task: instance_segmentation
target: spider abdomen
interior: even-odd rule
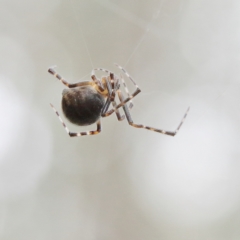
[[[103,106],[104,106],[105,101],[104,97],[100,94],[91,86],[81,86],[83,87],[79,87],[68,89],[64,89],[62,95],[62,109],[65,115],[68,119],[71,122],[77,125],[82,126],[90,125],[94,123],[100,118]]]

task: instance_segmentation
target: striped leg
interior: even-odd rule
[[[106,117],[110,115],[114,112],[115,112],[117,117],[118,121],[121,121],[125,119],[125,115],[123,115],[121,116],[119,111],[120,110],[116,109],[116,105],[117,105],[115,101],[116,90],[117,91],[119,89],[120,85],[118,83],[118,79],[116,82],[116,86],[112,91],[110,84],[108,80],[107,79],[106,83],[108,90],[109,94],[111,91],[111,95],[109,97],[109,101],[112,103],[113,109],[112,109],[108,111],[107,110],[103,111],[102,117]],[[113,73],[112,76],[110,73],[110,80],[114,77]]]
[[[133,106],[133,104],[131,100],[139,93],[141,92],[141,91],[136,83],[133,79],[125,69],[119,65],[115,63],[115,64],[118,68],[124,72],[124,73],[130,80],[136,88],[135,92],[131,95],[130,94],[126,85],[123,78],[121,76],[121,79],[125,88],[126,93],[127,91],[128,97],[126,99],[116,106],[117,109],[121,107],[127,103],[128,102],[130,102],[129,106],[130,108],[130,110]]]
[[[128,97],[130,97],[130,94],[127,86],[124,80],[124,78],[120,75],[121,80],[124,87],[126,94],[127,92]],[[130,102],[129,105],[129,109],[130,109],[134,106],[132,100],[128,101]]]
[[[115,113],[117,109],[124,106],[124,105],[132,99],[138,94],[142,91],[138,88],[138,87],[136,84],[137,88],[133,94],[132,95],[128,94],[130,95],[125,99],[124,97],[124,100],[120,103],[119,104],[114,106],[114,109],[109,110],[111,111],[106,112],[107,116],[111,115],[114,111]]]
[[[52,107],[52,108],[54,112],[55,112],[59,119],[66,131],[69,135],[71,137],[76,137],[89,135],[93,135],[97,134],[101,132],[101,125],[100,118],[97,122],[97,130],[93,131],[89,131],[83,132],[78,133],[70,132],[66,125],[63,121],[59,114],[52,104],[49,105]]]
[[[125,99],[125,97],[123,101],[116,106],[116,110],[117,109],[124,106],[124,105],[132,99],[138,94],[142,91],[138,88],[139,89],[136,89],[134,93]]]
[[[114,107],[114,109],[112,109],[107,112],[106,113],[107,116],[110,116],[114,111],[115,113],[117,109],[124,106],[127,102],[134,98],[137,94],[141,92],[140,88],[139,90],[138,88],[134,93],[125,99],[125,97],[123,101]]]
[[[134,85],[137,89],[138,87],[138,86],[131,76],[129,74],[124,68],[119,65],[115,63],[116,66],[125,73],[125,74],[130,80]]]
[[[98,86],[101,91],[104,91],[104,88],[101,81],[98,79],[97,78],[95,75],[95,69],[93,69],[91,73],[91,77],[92,79]]]
[[[102,71],[108,73],[110,76],[112,88],[114,88],[115,87],[114,74],[110,71],[106,69],[102,68],[95,68],[94,70],[93,68],[93,73],[96,69],[96,71]]]
[[[111,85],[112,83],[112,88],[114,88],[116,84],[116,81],[114,81],[114,74],[110,71],[106,69],[102,68],[96,68],[93,70],[102,71],[108,73],[110,75]],[[134,81],[126,71],[120,66],[116,64],[115,64],[116,66],[122,70],[123,70],[123,71],[130,79],[136,87],[137,87],[136,83]],[[125,82],[122,76],[121,75],[121,80],[126,92],[128,95],[129,98],[130,96],[130,94]],[[131,100],[130,101],[129,107],[132,108],[133,106],[133,104]]]
[[[123,105],[123,109],[126,115],[126,117],[128,121],[129,125],[130,125],[137,128],[144,128],[148,130],[154,131],[160,133],[172,136],[175,136],[179,130],[183,123],[186,117],[189,110],[189,108],[188,108],[181,121],[179,125],[175,131],[167,131],[159,129],[158,129],[151,127],[145,126],[141,124],[135,124],[132,119],[127,105]],[[118,94],[118,96],[121,102],[123,102],[125,101],[123,96],[119,89]]]
[[[115,64],[118,68],[124,72],[124,73],[130,80],[136,88],[137,89],[139,88],[135,81],[133,79],[125,69],[119,65],[115,63]],[[125,82],[123,77],[121,75],[121,80],[125,89],[126,92],[129,98],[131,96]],[[133,106],[133,103],[130,99],[129,102],[130,102],[129,106],[130,110]]]
[[[88,85],[92,85],[92,81],[84,81],[77,83],[69,83],[55,71],[53,67],[51,68],[50,69],[49,67],[48,72],[58,79],[66,86],[70,88],[72,88],[80,86]]]
[[[130,94],[125,83],[123,78],[121,79],[123,84],[125,88],[126,93],[127,91],[128,96],[123,102],[117,105],[115,103],[114,108],[105,113],[106,114],[102,117],[106,116],[110,116],[113,112],[116,112],[118,108],[122,107],[124,105],[129,101],[130,101],[129,108],[130,106],[130,110],[133,106],[133,103],[131,101],[137,94],[141,92],[141,91],[138,86],[132,78],[120,65],[116,64],[115,64],[117,67],[121,69],[132,82],[136,88],[135,92],[131,95]],[[102,71],[107,73],[110,74],[111,84],[112,82],[112,88],[116,87],[116,81],[112,72],[106,69],[102,68],[95,68],[94,70]]]
[[[98,71],[102,71],[107,73],[111,73],[112,72],[108,70],[103,68],[95,68],[94,70]]]

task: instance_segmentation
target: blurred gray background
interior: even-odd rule
[[[7,240],[23,239],[46,240],[160,240],[240,240],[240,235],[240,76],[240,0],[152,0],[146,1],[88,0],[16,1],[0,0],[0,106],[1,110],[0,129],[0,239]],[[103,131],[100,135],[75,138],[70,138],[49,106],[50,101],[61,113],[61,94],[64,87],[59,81],[47,72],[48,67],[57,65],[56,70],[70,82],[89,80],[92,68],[102,67],[119,73],[113,62],[123,65],[142,89],[142,93],[134,99],[135,105],[131,113],[135,122],[167,130],[175,130],[188,106],[192,106],[189,114],[178,135],[174,138],[146,130],[129,127],[126,121],[118,122],[115,115],[102,120]],[[95,125],[86,128],[74,126],[65,120],[71,131],[82,131],[95,129]],[[99,78],[104,73],[98,72]]]

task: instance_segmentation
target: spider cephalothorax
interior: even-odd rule
[[[130,110],[133,106],[132,99],[141,91],[130,75],[120,66],[116,64],[116,66],[122,70],[136,88],[134,92],[130,94],[123,78],[124,77],[119,77],[106,69],[98,68],[93,70],[91,76],[92,80],[90,81],[84,81],[72,84],[63,79],[59,74],[55,72],[53,68],[49,68],[48,72],[50,73],[60,80],[69,89],[64,89],[62,95],[62,107],[64,114],[68,119],[71,122],[77,125],[84,126],[96,123],[97,125],[97,130],[77,133],[70,132],[69,130],[52,104],[51,105],[68,134],[72,137],[87,135],[93,135],[101,132],[101,117],[106,117],[115,112],[118,120],[123,121],[125,117],[130,125],[137,128],[144,128],[153,131],[172,136],[176,135],[187,115],[189,107],[179,125],[175,131],[167,131],[134,123],[130,114]],[[101,78],[101,80],[97,79],[95,75],[94,70],[98,70],[106,72],[108,75]],[[125,97],[120,89],[121,83],[124,86],[127,97]],[[125,114],[121,116],[118,108],[122,108]],[[117,97],[119,102],[117,105],[116,101]],[[112,107],[109,111],[110,103]]]

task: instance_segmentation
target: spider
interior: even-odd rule
[[[134,123],[130,114],[130,110],[133,106],[132,99],[141,92],[138,86],[131,76],[127,72],[125,69],[117,64],[115,64],[129,79],[136,89],[131,95],[122,76],[119,77],[112,72],[102,68],[97,68],[92,70],[91,75],[92,81],[83,81],[76,83],[69,83],[56,72],[53,68],[49,68],[47,71],[61,81],[69,89],[64,89],[62,93],[62,110],[67,119],[74,124],[81,126],[87,126],[96,123],[97,127],[96,131],[88,131],[76,133],[74,132],[70,132],[68,128],[53,105],[51,103],[50,105],[58,117],[63,126],[70,137],[76,137],[88,135],[94,135],[101,132],[101,117],[107,117],[114,113],[115,113],[119,122],[126,118],[129,124],[130,125],[137,128],[142,128],[156,132],[172,136],[176,135],[183,123],[190,108],[188,108],[179,125],[175,131],[167,131],[139,124]],[[100,81],[95,75],[95,70],[106,72],[108,75],[102,77]],[[124,96],[120,89],[121,83],[124,87],[127,97]],[[121,115],[118,108],[122,108],[125,114]],[[116,102],[117,96],[120,102],[118,105]],[[112,107],[109,111],[110,103]]]

